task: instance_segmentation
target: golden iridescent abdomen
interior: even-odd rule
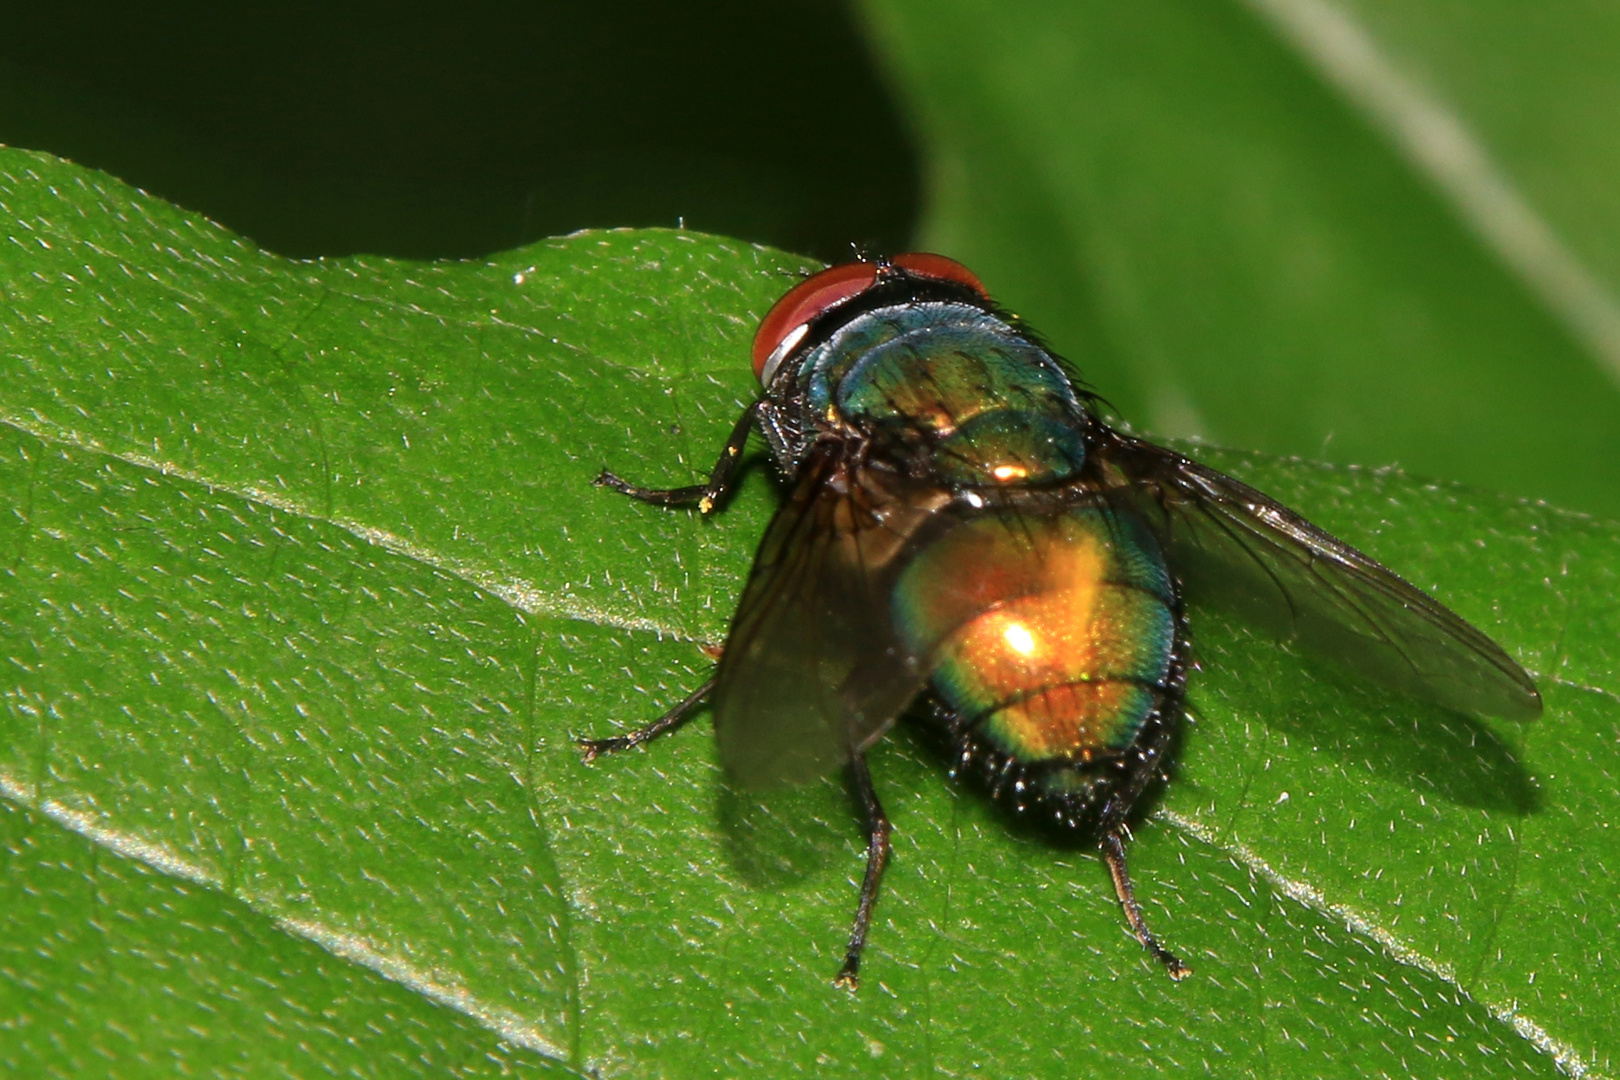
[[[1156,541],[1133,516],[1092,506],[1074,506],[1054,516],[1006,518],[991,514],[965,522],[920,552],[903,573],[896,594],[896,620],[909,645],[939,642],[930,655],[933,689],[955,715],[957,728],[1028,764],[1063,761],[1081,764],[1128,746],[1157,707],[1172,668],[1177,626],[1170,580]]]

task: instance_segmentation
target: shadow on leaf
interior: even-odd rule
[[[1415,792],[1462,806],[1525,816],[1538,811],[1540,794],[1510,740],[1498,727],[1383,688],[1323,662],[1307,658],[1254,633],[1206,618],[1200,625],[1199,652],[1205,671],[1198,672],[1191,686],[1193,702],[1206,693],[1226,697],[1272,729],[1334,758],[1351,774],[1362,768],[1374,775],[1395,780]]]
[[[852,838],[859,842],[860,825],[840,772],[811,784],[774,790],[762,795],[721,783],[717,788],[717,815],[729,862],[751,887],[771,889],[785,887],[821,872],[834,861],[846,859]]]

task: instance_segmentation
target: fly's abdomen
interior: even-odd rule
[[[909,645],[931,658],[933,689],[955,715],[955,728],[1022,764],[1069,763],[1080,765],[1127,749],[1161,703],[1173,663],[1177,627],[1171,583],[1157,543],[1135,517],[1096,507],[1074,507],[1053,517],[1005,519],[994,514],[965,522],[920,553],[904,571],[896,596],[896,618]]]

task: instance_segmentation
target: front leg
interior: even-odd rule
[[[675,506],[696,503],[701,513],[708,514],[734,488],[738,464],[750,433],[758,420],[760,404],[757,400],[746,409],[735,426],[705,484],[666,489],[647,488],[634,485],[604,469],[593,481],[596,486],[608,487],[640,501],[666,506]]]

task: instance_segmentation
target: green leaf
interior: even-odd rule
[[[864,6],[923,137],[930,205],[921,242],[968,260],[994,292],[1044,330],[1130,420],[1155,432],[1346,463],[1387,464],[1620,518],[1620,205],[1615,204],[1612,59],[1620,34],[1614,18],[1595,9],[1340,0],[1252,0],[1248,4],[1088,3],[869,0]]]
[[[1132,865],[1153,924],[1196,970],[1172,985],[1126,933],[1105,873],[1090,851],[1055,848],[951,785],[930,749],[902,730],[872,757],[898,842],[858,996],[832,987],[861,866],[860,823],[834,779],[761,804],[725,788],[703,725],[641,752],[583,765],[571,738],[644,723],[704,678],[697,642],[719,640],[776,493],[760,468],[726,512],[709,520],[634,503],[589,486],[602,464],[646,482],[686,482],[704,473],[751,390],[745,356],[753,325],[802,261],[723,239],[669,231],[583,233],[471,263],[286,262],[104,177],[43,156],[0,150],[0,499],[0,616],[6,672],[0,742],[8,899],[0,971],[0,1061],[27,1075],[168,1061],[377,1075],[533,1067],[621,1073],[1152,1075],[1171,1068],[1276,1075],[1612,1075],[1620,887],[1610,865],[1620,738],[1614,526],[1553,509],[1367,471],[1206,452],[1402,570],[1498,638],[1540,676],[1549,715],[1523,730],[1464,723],[1321,672],[1200,612],[1194,710],[1177,777],[1139,830]]]
[[[322,940],[310,929],[296,937],[278,931],[274,920],[238,899],[106,853],[104,848],[14,804],[0,801],[0,1040],[0,1067],[13,1076],[76,1076],[136,1072],[231,1076],[294,1075],[577,1075],[498,1037],[484,1018],[460,1015],[435,1005],[423,986],[397,985],[350,962],[341,939]],[[160,852],[128,852],[170,870]],[[81,819],[68,823],[94,833],[94,823]]]

